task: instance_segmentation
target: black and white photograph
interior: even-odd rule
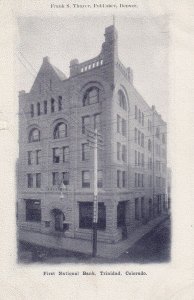
[[[47,263],[64,263],[68,262],[89,263],[131,263],[151,263],[168,262],[170,258],[170,244],[171,170],[168,163],[168,56],[169,45],[168,16],[148,19],[138,18],[117,17],[113,15],[108,17],[60,18],[18,18],[19,40],[16,56],[19,73],[18,78],[19,90],[19,156],[17,162],[17,192],[18,263],[42,262]]]

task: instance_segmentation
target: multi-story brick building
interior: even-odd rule
[[[60,238],[69,237],[75,238],[91,239],[92,232],[94,155],[93,148],[89,147],[87,134],[96,128],[103,140],[103,148],[98,150],[98,240],[105,241],[109,243],[119,241],[123,236],[123,231],[129,235],[137,226],[142,226],[150,220],[157,217],[166,210],[166,169],[167,163],[166,124],[156,111],[154,106],[150,107],[133,86],[133,75],[131,69],[125,67],[118,58],[117,39],[117,32],[114,26],[110,26],[105,29],[105,41],[98,56],[82,63],[75,59],[70,62],[70,74],[69,79],[59,70],[50,63],[49,58],[45,57],[30,92],[20,91],[19,96],[19,149],[18,172],[18,221],[19,231],[37,231],[42,233],[42,241],[45,234],[54,234],[61,231]]]

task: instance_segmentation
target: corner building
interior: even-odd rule
[[[92,233],[94,177],[94,152],[88,141],[88,134],[96,128],[103,141],[103,146],[98,148],[98,240],[113,244],[126,237],[139,226],[143,226],[152,219],[158,217],[167,211],[166,198],[166,169],[167,161],[166,154],[167,150],[166,137],[167,126],[153,106],[149,107],[133,85],[133,74],[131,69],[124,66],[119,59],[117,46],[118,36],[114,26],[110,26],[105,29],[105,41],[98,56],[82,63],[75,59],[70,62],[70,77],[68,78],[59,70],[50,63],[49,58],[45,57],[30,92],[20,91],[19,96],[19,143],[18,178],[18,197],[17,201],[19,234],[22,240],[22,232],[41,232],[40,245],[46,235],[56,235],[61,238],[69,237],[77,239],[92,239]]]

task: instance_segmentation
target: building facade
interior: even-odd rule
[[[100,54],[96,57],[81,63],[76,59],[70,61],[70,74],[69,79],[59,70],[50,63],[49,58],[45,57],[30,92],[20,91],[19,96],[19,147],[18,174],[18,197],[17,202],[19,231],[41,232],[44,240],[44,234],[54,235],[59,233],[62,238],[68,237],[86,239],[91,239],[92,234],[94,179],[94,152],[88,137],[96,129],[99,135],[98,160],[98,240],[113,244],[124,238],[137,228],[166,212],[167,208],[166,190],[167,166],[167,140],[166,135],[167,125],[157,112],[154,106],[150,107],[133,86],[133,74],[131,69],[124,67],[118,57],[118,39],[117,32],[114,26],[110,26],[105,29],[105,38]]]

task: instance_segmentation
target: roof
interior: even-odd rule
[[[62,80],[63,80],[67,79],[66,75],[56,67],[54,65],[50,64],[59,78]]]

